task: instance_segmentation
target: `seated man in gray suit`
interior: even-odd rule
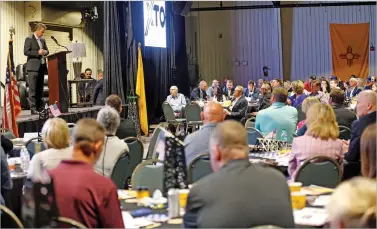
[[[222,105],[218,103],[214,102],[208,102],[205,106],[202,115],[204,125],[201,130],[195,131],[194,133],[190,134],[186,137],[184,141],[185,145],[185,153],[187,168],[194,158],[200,154],[209,152],[208,145],[209,147],[209,140],[212,130],[216,127],[217,123],[221,122],[224,118]]]
[[[245,129],[239,122],[228,120],[219,124],[212,132],[209,143],[211,166],[214,172],[198,181],[191,189],[187,200],[186,213],[183,218],[185,228],[249,228],[262,225],[272,225],[285,228],[291,228],[295,227],[290,196],[290,192],[286,180],[282,174],[276,170],[272,168],[263,167],[257,164],[250,164],[248,157],[248,150],[247,135]]]

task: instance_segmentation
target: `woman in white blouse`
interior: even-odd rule
[[[34,155],[30,163],[29,169],[27,175],[28,179],[32,177],[38,172],[42,165],[46,169],[54,169],[59,165],[62,160],[72,158],[72,149],[69,145],[70,139],[69,133],[69,129],[66,121],[60,118],[53,118],[47,120],[44,125],[42,129],[42,138],[45,145],[47,149],[38,153]]]

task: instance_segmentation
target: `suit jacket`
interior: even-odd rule
[[[295,228],[291,204],[290,193],[286,180],[283,175],[276,170],[256,164],[249,163],[248,159],[229,161],[219,172],[208,175],[197,182],[190,191],[187,202],[186,213],[183,218],[185,228],[249,228],[261,225],[273,225],[285,228]]]
[[[38,71],[40,67],[41,63],[41,58],[43,57],[37,53],[40,49],[40,48],[34,34],[32,34],[32,35],[26,38],[24,44],[24,55],[27,56],[27,61],[26,70],[29,71]],[[40,38],[40,40],[42,44],[42,49],[46,50],[48,52],[44,55],[46,56],[50,53],[49,52],[44,38]]]
[[[372,124],[376,123],[376,111],[373,112],[356,120],[352,123],[352,131],[351,136],[348,153],[345,154],[345,159],[348,161],[353,161],[357,162],[360,161],[360,139],[363,132],[365,128]]]
[[[351,128],[352,124],[352,122],[356,120],[357,118],[356,114],[352,111],[348,109],[347,109],[341,104],[332,104],[333,109],[335,114],[338,125],[347,126],[345,127]]]
[[[190,100],[199,100],[201,98],[200,95],[200,88],[198,87],[196,88],[192,91],[190,96]],[[203,100],[207,100],[207,96],[206,91],[202,91],[203,96]]]
[[[271,104],[270,101],[271,97],[271,93],[270,93],[265,96],[261,95],[260,94],[259,99],[258,103],[259,101],[258,111],[268,108]]]
[[[223,90],[223,94],[225,95],[227,99],[231,99],[230,98],[228,95],[228,89],[226,86]],[[232,88],[231,91],[230,96],[233,96],[235,88]]]
[[[260,92],[261,91],[257,88],[254,88],[254,90],[251,94],[251,98],[254,98],[252,99],[257,100],[259,96]],[[247,87],[244,91],[244,96],[246,97],[250,97],[249,94],[249,90]]]
[[[248,102],[243,95],[238,100],[234,105],[231,110],[231,114],[228,117],[235,120],[240,121],[247,116],[246,115],[246,114],[248,106]],[[233,98],[232,102],[234,100]]]
[[[353,91],[353,93],[352,90],[352,89],[346,91],[346,96],[347,98],[351,98],[357,96],[362,90],[360,88],[356,87]],[[351,91],[352,92],[352,96],[351,93]]]
[[[94,88],[93,95],[93,103],[97,105],[103,105],[105,104],[105,100],[103,94],[103,84],[104,80],[103,78],[99,80],[98,80]]]

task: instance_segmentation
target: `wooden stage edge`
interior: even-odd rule
[[[105,106],[93,106],[91,107],[72,108],[69,108],[67,113],[62,113],[61,116],[67,116],[82,113],[94,111],[99,110]],[[22,112],[17,119],[16,122],[19,123],[34,121],[37,121],[39,117],[38,115],[31,115],[31,111],[29,110],[22,110]],[[2,117],[3,108],[1,106],[0,111],[0,117]],[[0,120],[0,124],[2,121],[3,120]],[[52,117],[52,115],[49,116]]]

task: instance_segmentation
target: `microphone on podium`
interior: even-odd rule
[[[59,44],[57,40],[54,36],[51,36],[51,39],[54,40],[54,41],[58,46],[63,47],[68,50],[66,51],[69,51],[69,49],[65,46]]]

